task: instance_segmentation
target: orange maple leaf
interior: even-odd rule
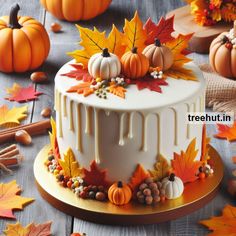
[[[223,210],[223,212],[222,216],[214,217],[211,218],[211,219],[200,221],[199,223],[207,227],[211,230],[214,231],[208,235],[215,236],[224,236],[228,235],[231,236],[236,235],[236,207],[234,207],[230,205],[226,205]]]
[[[77,85],[73,86],[66,91],[70,93],[77,92],[79,94],[83,94],[85,98],[86,97],[90,95],[93,94],[94,90],[95,89],[90,88],[90,85],[92,85],[88,82],[82,82]]]
[[[15,219],[15,216],[14,216],[12,211],[15,209],[23,209],[24,206],[34,201],[35,200],[31,198],[27,198],[19,196],[21,190],[18,185],[17,185],[15,180],[5,184],[4,183],[0,183],[0,190],[1,188],[0,197],[0,217],[8,218],[12,218]]]
[[[201,156],[200,160],[204,162],[206,162],[210,159],[209,152],[209,147],[210,139],[211,138],[207,137],[206,129],[206,125],[205,124],[203,125],[202,140],[201,152]]]
[[[130,181],[129,184],[133,191],[135,191],[140,184],[147,178],[151,176],[150,175],[147,171],[145,171],[142,165],[138,164],[131,178],[130,177]]]
[[[215,135],[214,136],[214,137],[222,139],[226,139],[231,142],[232,141],[236,141],[236,122],[235,120],[233,126],[229,126],[221,124],[217,124],[218,129],[218,133]]]
[[[131,21],[129,21],[126,19],[125,18],[124,34],[124,44],[127,45],[127,51],[130,50],[132,50],[132,48],[137,47],[140,51],[141,52],[145,47],[146,46],[145,43],[147,39],[147,33],[143,26],[143,24],[136,10],[134,17]]]
[[[126,90],[125,88],[121,86],[111,85],[109,88],[109,92],[113,94],[122,98],[125,98],[125,94]]]
[[[174,153],[174,158],[171,162],[174,172],[183,182],[184,183],[191,182],[195,181],[198,177],[196,175],[197,172],[202,163],[201,161],[196,161],[195,159],[197,155],[198,151],[199,150],[195,150],[196,144],[196,138],[194,138],[190,143],[186,151],[181,151],[181,153],[180,154]]]

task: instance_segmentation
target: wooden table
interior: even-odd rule
[[[203,235],[208,232],[205,228],[198,224],[199,220],[208,218],[215,214],[219,214],[221,209],[228,203],[232,204],[233,199],[226,193],[226,183],[233,168],[231,161],[233,154],[233,144],[230,144],[226,141],[220,141],[213,138],[211,142],[221,155],[224,161],[226,168],[224,182],[220,191],[216,198],[203,208],[192,214],[174,221],[153,225],[146,226],[128,227],[110,226],[94,224],[80,220],[64,214],[54,208],[42,199],[35,186],[32,166],[36,155],[43,146],[49,142],[48,135],[33,138],[33,145],[29,147],[20,147],[21,151],[24,155],[25,159],[21,167],[15,171],[14,176],[0,176],[2,182],[7,182],[16,179],[18,183],[23,189],[23,196],[32,197],[37,200],[28,206],[23,210],[15,213],[17,220],[25,225],[33,221],[37,223],[42,223],[49,220],[53,221],[52,231],[54,236],[66,236],[73,232],[85,232],[90,236],[120,236],[125,235],[132,236],[177,235],[181,236],[194,235]],[[73,23],[63,22],[59,22],[63,27],[63,32],[56,34],[50,32],[50,23],[59,21],[53,17],[40,6],[39,0],[18,0],[22,8],[21,15],[31,15],[43,23],[49,32],[51,40],[51,51],[48,59],[41,69],[49,74],[50,84],[40,85],[36,85],[37,90],[45,94],[36,101],[28,103],[28,118],[24,123],[34,122],[42,119],[40,113],[42,109],[48,106],[53,108],[53,96],[54,78],[55,74],[62,65],[70,59],[65,53],[76,49],[79,36],[77,31]],[[85,22],[80,22],[81,26],[91,27],[95,25],[101,30],[110,30],[113,22],[121,29],[125,17],[130,19],[133,15],[135,10],[138,10],[143,21],[150,17],[156,21],[163,15],[177,7],[184,5],[180,0],[134,0],[130,1],[124,0],[113,0],[112,4],[107,12],[93,20]],[[4,88],[12,86],[15,81],[23,86],[30,85],[29,73],[19,75],[13,74],[9,75],[0,73],[0,81],[1,85],[0,96],[0,105],[7,104],[11,107],[20,105],[8,102],[4,99],[5,93]],[[11,6],[16,0],[1,0],[0,9],[0,15],[8,15]],[[197,64],[208,62],[208,57],[203,55],[191,54],[191,56]],[[0,219],[0,234],[5,228],[7,223],[15,223],[15,221]],[[207,127],[210,136],[216,132],[216,127],[213,125]]]

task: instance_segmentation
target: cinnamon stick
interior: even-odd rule
[[[23,157],[20,156],[22,155],[16,155],[18,156],[9,157],[11,158],[0,159],[0,163],[6,166],[7,167],[14,166],[18,166],[20,163]]]
[[[12,150],[8,152],[1,155],[0,156],[0,160],[3,159],[15,156],[19,154],[19,150],[17,149],[13,149],[15,150]]]
[[[1,150],[0,151],[0,156],[9,152],[13,150],[17,149],[17,145],[16,144],[12,144],[14,145],[11,145]]]
[[[48,131],[51,127],[50,119],[46,119],[48,120],[45,120],[29,124],[25,125],[22,125],[8,129],[1,131],[0,132],[0,144],[7,142],[13,141],[15,138],[15,133],[19,130],[25,130],[32,136],[42,134]]]

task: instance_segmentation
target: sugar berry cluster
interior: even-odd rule
[[[198,174],[197,174],[200,179],[204,179],[209,176],[212,175],[213,175],[214,171],[209,164],[205,164],[204,166],[199,167]]]
[[[144,204],[150,205],[159,203],[161,201],[165,201],[165,191],[166,190],[162,189],[162,185],[161,182],[155,182],[152,177],[144,179],[144,182],[139,185],[138,191],[136,194],[137,199],[139,203]]]

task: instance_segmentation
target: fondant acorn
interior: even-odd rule
[[[112,0],[95,0],[97,1],[91,0],[41,0],[41,4],[45,7],[46,10],[50,12],[56,17],[59,19],[70,21],[74,21],[85,20],[91,19],[104,12],[109,6]]]
[[[122,205],[126,204],[130,201],[132,196],[132,192],[129,186],[126,184],[120,181],[119,181],[110,186],[110,187],[108,191],[108,197],[111,202],[116,205]]]
[[[167,177],[162,180],[162,189],[166,190],[165,191],[165,194],[167,199],[175,199],[181,196],[183,192],[184,188],[183,182],[182,181],[179,177],[175,176],[176,175],[172,173],[169,177]]]
[[[127,77],[131,79],[136,79],[142,77],[146,75],[149,69],[149,61],[146,56],[141,53],[139,53],[137,47],[135,47],[130,51],[126,52],[122,57],[121,60],[122,69],[122,73]]]
[[[25,72],[29,70],[33,70],[41,66],[44,61],[47,57],[50,49],[50,43],[48,35],[43,25],[34,19],[30,17],[26,16],[23,17],[17,16],[20,9],[19,5],[17,4],[11,8],[10,17],[6,16],[0,17],[0,71],[5,72]]]
[[[236,79],[236,20],[234,23],[234,29],[231,29],[230,32],[225,32],[223,33],[213,40],[213,42],[211,43],[209,56],[210,64],[215,71],[221,75],[228,78],[232,78]]]
[[[173,54],[169,48],[163,45],[161,45],[160,41],[157,39],[155,39],[155,43],[147,46],[143,51],[143,53],[149,60],[151,68],[152,67],[161,67],[163,71],[165,71],[169,69],[173,64]]]
[[[92,56],[89,60],[88,64],[88,68],[89,74],[95,78],[100,77],[98,78],[104,79],[108,79],[117,77],[120,74],[121,70],[121,65],[119,59],[115,54],[109,53],[107,48],[105,48],[102,53],[97,53]]]

